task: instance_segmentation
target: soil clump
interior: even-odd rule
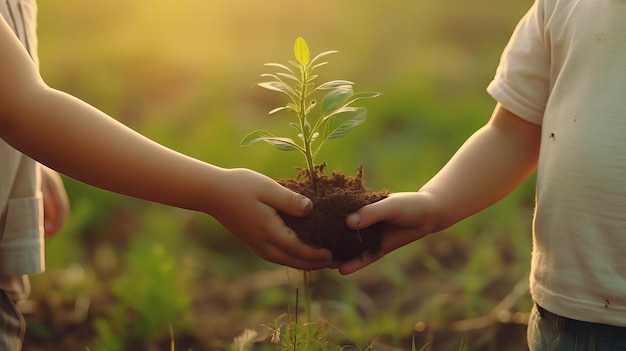
[[[335,260],[342,262],[358,257],[365,252],[376,255],[380,252],[384,223],[378,223],[360,230],[353,230],[344,223],[347,215],[364,206],[385,199],[390,194],[387,190],[373,191],[366,187],[363,175],[363,168],[361,164],[356,176],[348,176],[340,172],[335,171],[329,176],[324,173],[325,162],[316,167],[315,182],[311,181],[310,171],[306,170],[301,170],[296,178],[281,179],[277,181],[282,185],[311,199],[314,205],[312,213],[306,217],[296,217],[280,212],[280,216],[291,229],[296,233],[300,240],[310,245],[329,249],[332,253]],[[314,182],[316,190],[313,189]]]

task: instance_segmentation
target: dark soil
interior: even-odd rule
[[[362,164],[359,168],[356,176],[348,176],[340,172],[334,172],[329,176],[324,173],[325,163],[317,167],[314,176],[316,192],[313,187],[311,177],[307,170],[301,170],[296,178],[282,179],[277,181],[282,185],[311,199],[314,205],[312,214],[303,218],[290,216],[284,213],[279,213],[285,222],[298,236],[302,241],[313,246],[327,248],[332,252],[335,260],[343,262],[358,257],[364,253],[377,254],[380,250],[384,223],[378,223],[367,228],[359,230],[352,230],[344,223],[347,215],[364,206],[386,198],[389,194],[388,190],[378,191],[372,191],[365,186]]]

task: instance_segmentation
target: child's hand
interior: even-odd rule
[[[41,187],[43,196],[44,218],[44,231],[46,236],[51,236],[55,234],[61,229],[69,214],[70,207],[68,198],[62,181],[58,173],[44,166],[41,166]]]
[[[432,209],[432,202],[428,193],[417,192],[393,193],[387,198],[364,207],[349,215],[346,220],[347,225],[353,229],[362,229],[378,222],[387,222],[380,253],[373,255],[365,253],[360,257],[342,264],[338,270],[343,274],[350,274],[378,260],[388,253],[425,236],[433,230],[429,220],[429,213]]]
[[[333,266],[332,255],[329,250],[314,248],[301,242],[290,228],[286,226],[278,214],[277,210],[296,216],[303,216],[309,214],[312,209],[312,204],[309,199],[287,189],[268,177],[247,169],[232,169],[225,172],[225,183],[222,188],[225,193],[215,194],[222,200],[210,214],[216,218],[223,226],[242,240],[259,256],[269,261],[299,269],[311,270],[325,268]]]

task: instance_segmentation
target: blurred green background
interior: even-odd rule
[[[368,108],[368,121],[344,138],[329,142],[316,160],[328,162],[329,167],[353,175],[361,162],[369,188],[414,192],[441,168],[468,136],[488,120],[495,103],[484,90],[492,78],[501,53],[516,24],[532,2],[528,0],[424,1],[342,1],[320,0],[310,3],[281,0],[255,2],[142,0],[90,2],[57,0],[39,2],[39,33],[42,76],[49,85],[79,97],[145,135],[173,149],[223,167],[248,167],[274,178],[290,177],[303,165],[300,154],[280,152],[265,144],[240,149],[239,142],[249,131],[259,128],[288,132],[286,119],[266,116],[268,111],[284,103],[283,96],[253,86],[267,70],[263,63],[291,60],[293,42],[298,35],[306,39],[313,54],[328,50],[338,50],[318,72],[321,80],[344,79],[356,82],[356,91],[380,91],[383,96],[361,103]],[[44,349],[64,344],[64,350],[105,349],[168,349],[170,324],[175,331],[178,349],[211,350],[225,347],[243,328],[255,328],[286,311],[286,303],[293,303],[296,272],[262,261],[208,216],[148,203],[105,192],[67,179],[66,184],[72,203],[72,216],[64,231],[47,242],[48,273],[34,277],[27,345]],[[487,315],[528,273],[533,182],[529,182],[501,203],[447,230],[401,249],[359,273],[344,278],[331,271],[318,274],[314,292],[319,299],[317,309],[361,346],[378,336],[389,345],[405,348],[413,330],[430,329],[430,338],[455,321]],[[488,328],[469,349],[481,349],[498,341],[498,333]],[[531,307],[525,294],[510,310],[524,312]]]

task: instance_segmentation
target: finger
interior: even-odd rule
[[[289,189],[286,188],[272,180],[260,200],[266,204],[281,211],[290,215],[300,217],[308,215],[312,211],[313,205],[310,199]]]
[[[332,254],[329,250],[308,245],[301,241],[293,230],[284,224],[277,214],[277,218],[282,222],[282,227],[278,235],[274,237],[274,245],[283,251],[294,257],[296,257],[308,260],[325,261],[330,263],[332,259]]]
[[[44,214],[44,224],[45,234],[49,236],[54,234],[60,230],[69,214],[69,201],[62,181],[59,175],[55,172],[48,169],[44,169],[44,174],[42,178],[42,189],[44,194],[43,198]]]
[[[306,244],[300,240],[295,232],[289,227],[285,223],[275,209],[268,206],[264,206],[263,211],[271,211],[272,214],[268,216],[268,220],[263,227],[259,228],[261,232],[254,236],[265,238],[260,244],[262,252],[268,251],[263,247],[273,247],[280,251],[280,257],[288,257],[297,258],[303,260],[325,262],[330,265],[332,261],[332,254],[329,250],[311,246]],[[264,258],[267,259],[268,254],[264,254]]]
[[[362,229],[382,221],[389,221],[392,213],[392,208],[389,201],[383,198],[383,200],[367,205],[352,213],[346,217],[346,224],[353,229]]]
[[[392,227],[386,230],[385,236],[381,245],[381,250],[376,255],[365,253],[360,257],[344,263],[339,267],[339,272],[344,275],[351,274],[377,261],[389,253],[416,240],[414,236],[414,232],[395,227]]]
[[[50,236],[56,233],[60,229],[61,223],[59,220],[60,217],[56,206],[50,196],[43,196],[44,220],[44,231],[46,236]]]
[[[375,255],[366,254],[361,257],[353,259],[340,265],[338,269],[341,275],[348,275],[353,273],[373,263],[383,257],[381,254]]]
[[[255,253],[259,256],[271,262],[297,269],[304,270],[319,270],[319,269],[335,267],[332,260],[326,258],[319,260],[304,259],[300,256],[294,255],[268,242],[261,250],[255,250]]]

